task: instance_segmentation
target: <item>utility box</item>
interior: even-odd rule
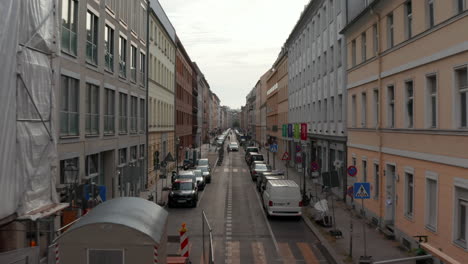
[[[96,264],[103,263],[103,260],[116,264],[125,263],[155,263],[155,257],[159,263],[166,263],[167,225],[168,213],[160,206],[144,199],[131,197],[113,199],[98,205],[55,240],[56,246],[56,253],[61,263],[74,264]]]

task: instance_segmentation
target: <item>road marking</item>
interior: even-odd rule
[[[238,172],[238,170],[239,169],[235,168],[234,167],[233,172]]]
[[[266,264],[266,257],[264,249],[262,242],[253,242],[251,245],[253,255],[255,264]]]
[[[224,168],[224,172],[229,172],[229,168]]]
[[[228,243],[227,242],[226,251],[226,256],[225,263],[238,264],[240,264],[240,248],[239,241],[232,241]]]
[[[262,213],[263,216],[267,226],[269,232],[274,244],[275,248],[278,254],[279,250],[278,244],[274,235],[271,227],[268,220],[264,210],[263,211],[263,206],[261,202],[260,198],[255,186],[252,185],[252,189],[253,188],[255,193],[256,193],[257,200],[260,206]]]
[[[319,264],[319,262],[315,255],[307,243],[301,242],[297,242],[299,243],[296,243],[300,250],[304,258],[305,263],[308,264]]]
[[[288,243],[280,243],[278,244],[280,249],[279,252],[280,255],[283,259],[284,263],[295,263],[295,259],[290,248]]]

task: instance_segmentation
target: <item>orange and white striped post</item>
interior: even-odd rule
[[[155,244],[154,249],[154,264],[155,264],[159,263],[158,254],[158,248]]]
[[[179,231],[180,235],[180,244],[181,256],[184,257],[189,257],[189,248],[188,243],[189,245],[189,240],[187,234],[186,224],[184,223],[182,223],[182,227]]]

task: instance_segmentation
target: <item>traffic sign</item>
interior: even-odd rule
[[[353,177],[356,176],[357,172],[357,168],[354,166],[349,166],[347,169],[348,174]]]
[[[301,146],[300,145],[296,145],[296,152],[300,152],[301,150]]]
[[[169,152],[166,156],[164,160],[166,162],[173,162],[175,161],[171,153]]]
[[[277,144],[273,144],[271,145],[270,146],[270,151],[273,152],[278,152],[278,145]]]
[[[297,163],[302,163],[302,156],[300,155],[296,155],[296,160],[295,158],[296,162]]]
[[[354,183],[353,189],[354,193],[354,198],[357,199],[370,199],[370,183],[364,182],[357,182],[359,183]]]
[[[353,197],[354,195],[353,186],[349,186],[347,189],[347,194],[349,197]]]
[[[314,172],[319,170],[319,164],[317,162],[313,161],[311,164],[311,170]]]
[[[284,152],[283,157],[282,155],[282,160],[291,160],[291,158],[288,152]]]

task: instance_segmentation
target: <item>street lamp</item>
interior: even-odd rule
[[[177,137],[176,140],[176,171],[178,175],[179,172],[179,149],[180,141],[180,137]]]

